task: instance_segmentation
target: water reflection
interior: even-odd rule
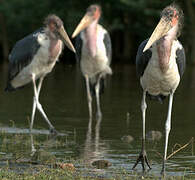
[[[6,154],[9,158],[13,158],[12,151],[25,152],[29,155],[32,151],[41,149],[55,154],[57,158],[61,160],[73,158],[79,160],[85,159],[86,165],[91,166],[92,161],[105,159],[111,161],[112,165],[105,173],[114,172],[118,169],[124,168],[129,172],[133,165],[140,150],[140,142],[142,123],[140,106],[141,96],[141,91],[139,82],[135,75],[135,66],[123,65],[113,65],[113,74],[107,81],[105,93],[101,96],[103,119],[88,119],[88,112],[85,88],[81,74],[78,68],[73,66],[68,66],[61,63],[58,63],[53,71],[48,76],[44,82],[40,98],[44,105],[53,124],[59,132],[70,132],[71,136],[68,136],[68,143],[65,138],[58,137],[55,141],[48,141],[49,130],[41,130],[40,134],[36,129],[47,129],[47,125],[39,114],[37,114],[35,126],[35,133],[32,137],[31,144],[29,142],[31,138],[28,133],[24,142],[21,136],[28,132],[29,134],[29,125],[28,121],[32,108],[32,89],[30,85],[19,91],[11,93],[4,93],[3,91],[7,76],[7,67],[0,66],[0,76],[3,80],[0,84],[0,129],[6,126],[12,126],[14,125],[20,129],[4,129],[7,132],[0,136],[1,151]],[[194,135],[194,119],[195,115],[194,110],[195,102],[195,98],[194,94],[195,90],[195,71],[194,67],[188,67],[180,84],[175,95],[175,100],[173,106],[173,122],[170,136],[169,153],[171,152],[171,148],[177,143],[184,144],[190,140]],[[147,142],[149,159],[153,161],[151,173],[158,174],[161,169],[161,159],[154,151],[154,150],[163,155],[165,114],[167,113],[167,99],[162,105],[152,101],[148,101],[148,107],[146,125],[146,132],[153,130],[162,132],[162,138],[157,141]],[[187,149],[180,152],[168,161],[169,174],[180,175],[183,171],[187,174],[194,172],[194,156],[191,156],[191,150]],[[130,143],[124,142],[120,139],[125,135],[130,135],[135,139]],[[14,144],[17,138],[21,138],[21,144]],[[75,128],[76,130],[76,143],[72,135]],[[11,135],[16,131],[22,135]],[[79,167],[83,167],[80,163]]]
[[[34,155],[37,150],[35,148],[34,143],[33,134],[30,133],[30,139],[31,147],[31,151],[30,156],[32,157]]]
[[[95,134],[94,132],[95,136],[93,139],[92,126],[92,118],[89,118],[88,125],[88,127],[86,135],[86,139],[84,144],[83,153],[81,156],[81,158],[86,162],[84,163],[88,166],[91,166],[92,162],[96,160],[98,160],[104,158],[104,147],[103,149],[104,144],[102,141],[100,146],[100,129],[102,118],[103,117],[98,117],[97,119],[96,117]]]
[[[93,155],[92,140],[92,118],[89,118],[88,128],[86,136],[86,140],[84,146],[84,150],[83,154],[81,158],[83,158],[86,162],[86,163],[90,164],[91,162],[91,158]]]
[[[95,129],[95,154],[99,155],[97,154],[104,154],[102,153],[101,153],[99,147],[100,133],[100,126],[102,118],[100,116],[97,120],[96,126]]]

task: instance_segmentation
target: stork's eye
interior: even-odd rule
[[[61,26],[60,22],[55,22],[56,29],[57,27],[59,29]]]
[[[59,27],[58,26],[57,22],[54,22],[55,27]]]
[[[93,13],[96,12],[96,7],[92,7],[94,8],[91,8],[91,10]]]
[[[93,16],[94,15],[96,11],[96,7],[91,7],[87,8],[87,11],[90,16]]]
[[[176,17],[176,13],[177,14],[175,10],[172,8],[168,8],[164,9],[161,15],[161,18],[163,16],[164,17],[168,20],[170,20],[168,21],[172,20],[173,17]]]

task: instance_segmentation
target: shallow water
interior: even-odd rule
[[[6,65],[0,65],[0,75],[1,79],[0,90],[0,121],[1,125],[0,146],[0,158],[14,159],[14,155],[24,153],[26,158],[32,155],[31,148],[40,149],[50,153],[55,156],[58,160],[68,162],[72,160],[78,161],[75,165],[78,170],[88,169],[90,175],[96,173],[103,177],[108,177],[114,173],[118,173],[121,169],[125,169],[131,174],[133,173],[132,168],[140,151],[141,146],[142,124],[140,105],[142,93],[138,80],[135,75],[135,66],[125,65],[113,65],[113,70],[114,74],[108,78],[105,92],[101,99],[101,103],[103,118],[99,120],[95,118],[95,105],[94,108],[94,118],[89,121],[85,88],[83,79],[77,66],[67,65],[62,63],[58,63],[52,73],[50,73],[44,81],[42,90],[40,96],[40,100],[49,118],[55,127],[62,135],[50,141],[49,136],[48,126],[38,112],[36,113],[33,133],[32,137],[28,134],[29,120],[31,115],[33,90],[31,84],[15,92],[7,93],[3,91],[6,83],[7,69]],[[195,71],[194,67],[189,67],[188,66],[181,83],[175,94],[174,99],[172,117],[172,127],[169,140],[168,154],[170,155],[175,144],[185,145],[191,138],[195,136],[194,125],[195,114],[194,110],[195,102]],[[146,117],[146,132],[153,130],[162,132],[162,138],[157,141],[147,141],[146,145],[148,156],[152,167],[151,174],[160,175],[162,160],[159,154],[163,155],[164,149],[164,126],[166,118],[168,106],[168,97],[163,104],[156,102],[147,100],[148,107]],[[191,174],[195,174],[195,157],[192,153],[191,145],[177,153],[167,161],[167,175],[181,176]],[[95,160],[101,159],[107,160],[112,163],[112,166],[102,170],[92,167],[91,163]],[[130,135],[135,139],[129,143],[120,140],[124,135]],[[138,165],[136,169],[141,173],[141,165]],[[30,145],[33,141],[34,146]]]

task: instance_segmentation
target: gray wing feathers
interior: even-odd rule
[[[111,63],[112,53],[112,47],[111,40],[110,36],[108,32],[107,31],[104,35],[104,41],[103,39],[105,46],[106,50],[106,54],[109,60],[109,65]]]
[[[76,54],[76,58],[77,62],[80,62],[81,58],[82,43],[81,35],[80,33],[76,38],[75,43]]]
[[[34,35],[36,34],[30,34],[30,35],[19,41],[16,44],[12,50],[10,55],[9,56],[9,68],[8,81],[12,80],[21,70],[29,64],[30,64],[40,45],[37,40],[37,36]]]
[[[136,59],[136,68],[137,76],[140,78],[144,73],[146,67],[152,55],[152,53],[150,49],[146,50],[148,51],[143,52],[143,50],[148,40],[149,39],[147,39],[143,41],[140,45],[137,52]]]
[[[185,70],[186,64],[185,52],[183,46],[182,49],[177,49],[176,52],[176,63],[177,63],[180,76],[181,78]]]

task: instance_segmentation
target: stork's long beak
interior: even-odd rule
[[[167,21],[166,19],[162,17],[160,21],[153,32],[148,41],[143,51],[143,52],[150,48],[154,42],[158,40],[162,37],[172,28],[171,23],[171,21]]]
[[[75,53],[76,53],[75,49],[71,41],[68,36],[68,35],[65,30],[63,26],[59,29],[59,32],[61,36],[63,41],[67,47]]]
[[[72,35],[72,39],[73,38],[76,36],[84,29],[90,24],[93,22],[93,17],[87,14],[86,13],[84,17],[83,17],[78,25]]]

